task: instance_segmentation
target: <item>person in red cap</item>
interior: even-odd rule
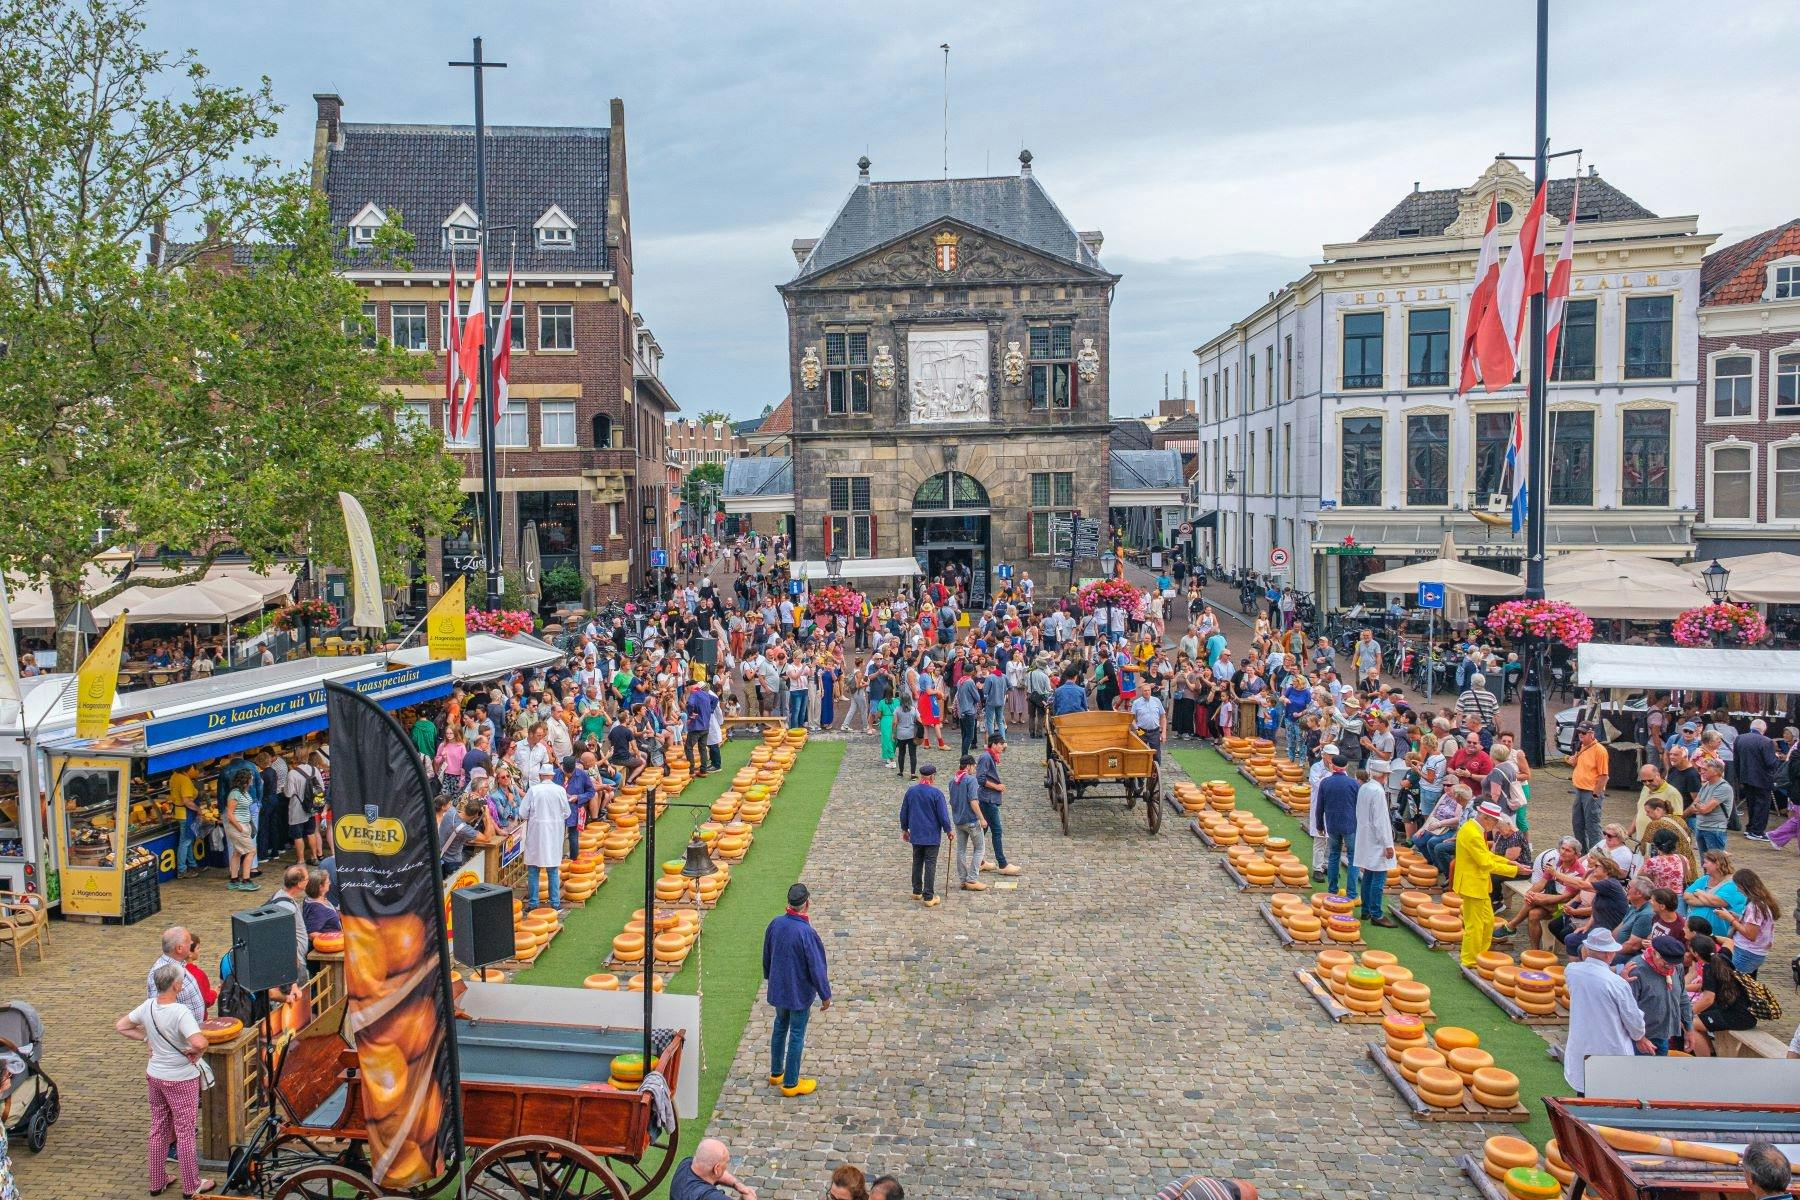
[[[1454,887],[1462,902],[1463,935],[1460,955],[1463,966],[1474,967],[1479,955],[1491,948],[1494,919],[1491,897],[1493,876],[1514,877],[1519,873],[1519,864],[1493,852],[1487,839],[1511,820],[1499,805],[1490,800],[1476,806],[1472,815],[1459,829],[1455,840]]]

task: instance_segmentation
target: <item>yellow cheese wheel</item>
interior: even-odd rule
[[[1415,1086],[1422,1100],[1437,1107],[1455,1107],[1461,1104],[1464,1093],[1464,1086],[1459,1076],[1445,1068],[1427,1067],[1417,1073]]]
[[[1520,955],[1519,962],[1522,967],[1529,970],[1546,970],[1552,966],[1559,965],[1556,955],[1551,951],[1538,949],[1530,949],[1525,951]]]
[[[1510,1109],[1519,1104],[1519,1096],[1518,1092],[1506,1093],[1489,1093],[1478,1087],[1471,1087],[1469,1094],[1477,1103],[1489,1108],[1503,1110]]]
[[[1553,1167],[1567,1167],[1567,1163],[1561,1156],[1557,1138],[1552,1138],[1545,1144],[1544,1153],[1546,1163]]]
[[[1462,1047],[1447,1052],[1447,1064],[1461,1076],[1465,1084],[1473,1084],[1476,1071],[1485,1068],[1491,1068],[1494,1061],[1490,1053],[1477,1047]]]
[[[1516,989],[1517,979],[1519,969],[1516,965],[1508,963],[1500,966],[1494,970],[1491,981],[1495,989],[1504,995],[1512,995]]]
[[[210,1046],[232,1041],[243,1031],[243,1023],[240,1019],[223,1017],[209,1017],[201,1025],[201,1031]]]
[[[1411,1082],[1415,1082],[1418,1071],[1429,1068],[1442,1068],[1445,1063],[1443,1056],[1435,1050],[1425,1046],[1410,1046],[1402,1051],[1400,1065],[1404,1076]]]
[[[1317,917],[1308,913],[1301,913],[1287,919],[1286,924],[1289,931],[1297,936],[1303,932],[1308,932],[1316,935],[1322,930],[1322,923]]]
[[[1425,923],[1434,933],[1452,933],[1460,935],[1462,928],[1461,917],[1447,913],[1428,917]]]
[[[1411,1042],[1422,1042],[1425,1036],[1424,1022],[1416,1016],[1398,1014],[1386,1017],[1383,1022],[1383,1030],[1390,1039]]]
[[[1546,972],[1521,969],[1515,975],[1516,992],[1553,994],[1557,988],[1557,981],[1555,977]]]
[[[645,986],[643,973],[631,975],[627,983],[627,990],[635,992],[642,992]],[[653,990],[658,993],[665,991],[665,981],[659,976],[654,978],[653,985]]]
[[[1438,1049],[1447,1053],[1458,1048],[1479,1046],[1480,1042],[1478,1035],[1469,1029],[1452,1026],[1440,1026],[1435,1031],[1434,1040]]]
[[[1514,1002],[1522,1011],[1534,1016],[1550,1016],[1556,1012],[1558,999],[1550,995],[1520,992],[1513,997]]]
[[[1320,974],[1327,975],[1338,965],[1348,966],[1353,960],[1351,952],[1333,948],[1322,950],[1318,953],[1316,961]]]
[[[1378,970],[1385,966],[1392,966],[1398,963],[1398,957],[1390,952],[1372,949],[1362,951],[1360,958],[1360,963],[1365,969]]]
[[[1523,1139],[1506,1135],[1497,1135],[1487,1139],[1484,1145],[1484,1160],[1501,1168],[1501,1174],[1515,1167],[1536,1167],[1540,1159],[1534,1146]]]
[[[612,943],[615,956],[624,961],[635,961],[642,958],[644,947],[644,938],[641,934],[622,934],[614,938]]]
[[[1378,997],[1372,1000],[1353,992],[1342,998],[1342,1002],[1350,1011],[1371,1015],[1381,1013],[1383,1009],[1383,1001]]]
[[[1378,969],[1386,985],[1391,987],[1395,983],[1412,981],[1413,977],[1413,971],[1396,963],[1384,965]]]
[[[584,988],[595,990],[605,990],[614,991],[619,990],[620,985],[617,976],[610,973],[602,972],[587,976],[583,983]]]
[[[1324,932],[1315,924],[1310,930],[1290,929],[1291,935],[1295,941],[1309,944],[1320,943],[1324,942]]]
[[[1503,1180],[1508,1196],[1516,1200],[1556,1200],[1561,1194],[1561,1186],[1554,1176],[1536,1168],[1518,1167],[1509,1170]]]
[[[1427,892],[1413,890],[1400,892],[1399,899],[1402,909],[1410,915],[1421,906],[1429,902],[1430,898]]]
[[[1410,979],[1389,982],[1387,989],[1389,997],[1399,1003],[1408,1003],[1429,1004],[1431,993],[1429,986]]]
[[[1429,1001],[1417,1001],[1397,1000],[1390,997],[1387,1003],[1397,1011],[1402,1013],[1422,1015],[1429,1015],[1431,1011]]]
[[[1477,955],[1476,966],[1479,973],[1485,979],[1491,979],[1499,967],[1513,965],[1513,960],[1510,955],[1495,951],[1486,951]]]
[[[542,947],[538,945],[524,946],[516,946],[514,957],[517,961],[529,962],[535,959],[541,951]]]
[[[1474,1070],[1474,1083],[1483,1090],[1495,1094],[1517,1093],[1519,1088],[1519,1078],[1512,1072],[1492,1066],[1484,1066]]]

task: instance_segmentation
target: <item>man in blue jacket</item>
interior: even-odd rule
[[[1319,826],[1327,842],[1327,888],[1332,893],[1338,893],[1338,881],[1341,862],[1353,858],[1357,820],[1358,782],[1346,773],[1347,760],[1340,753],[1327,762],[1328,772],[1318,785],[1315,797]],[[1358,893],[1358,876],[1353,866],[1345,866],[1346,880],[1344,895],[1356,900]]]
[[[782,1095],[790,1097],[810,1094],[816,1090],[817,1079],[800,1077],[805,1035],[814,998],[819,1000],[821,1013],[831,1008],[831,993],[822,941],[807,916],[811,897],[805,885],[797,882],[788,889],[787,910],[768,925],[763,943],[763,974],[767,982],[767,999],[776,1012],[771,1043],[770,1083],[779,1087]]]
[[[936,907],[943,902],[935,893],[935,869],[940,845],[945,835],[955,833],[946,795],[935,784],[936,764],[927,763],[920,768],[921,780],[910,786],[904,794],[900,810],[900,826],[903,838],[912,846],[912,896],[926,907]]]

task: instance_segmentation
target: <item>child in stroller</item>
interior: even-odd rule
[[[40,1017],[31,1005],[21,1000],[0,1004],[0,1066],[9,1069],[4,1085],[0,1087],[0,1123],[4,1124],[9,1138],[21,1137],[34,1153],[41,1151],[46,1143],[49,1128],[60,1116],[60,1098],[57,1083],[40,1067],[43,1031]]]

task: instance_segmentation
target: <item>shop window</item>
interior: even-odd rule
[[[541,567],[546,572],[560,566],[579,567],[578,493],[574,491],[519,492],[517,496],[519,529],[523,529],[527,522],[535,521]]]

